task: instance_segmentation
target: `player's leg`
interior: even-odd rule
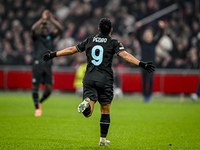
[[[38,95],[39,88],[39,84],[33,84],[32,94],[33,102],[34,100],[35,110],[35,115],[36,117],[40,117],[42,114],[41,103],[40,105],[39,98],[39,93]]]
[[[47,65],[42,67],[44,68],[43,78],[44,82],[43,80],[45,88],[42,96],[40,100],[40,104],[41,103],[49,97],[52,91],[53,80],[52,69],[51,71],[51,66]]]
[[[79,104],[78,108],[78,112],[83,113],[84,116],[86,117],[90,117],[92,115],[94,107],[95,102],[96,104],[97,98],[97,92],[94,86],[94,82],[92,81],[84,81],[83,84],[83,97],[84,101],[83,99],[82,103]]]
[[[39,101],[39,100],[38,96],[39,98],[38,89],[40,88],[35,88],[40,86],[38,85],[33,85],[34,89],[33,87],[32,94],[32,96],[34,101],[35,109],[35,115],[36,117],[40,117],[42,114],[42,110],[41,105]]]
[[[148,85],[147,89],[147,93],[148,99],[147,101],[150,101],[151,99],[152,94],[153,90],[154,74],[155,73],[148,73],[148,77],[147,78],[148,82],[147,86]]]
[[[90,117],[92,114],[94,109],[94,105],[96,101],[90,100],[88,105],[86,109],[85,107],[85,110],[83,111],[82,112],[85,117]],[[80,105],[84,103],[84,100],[79,106],[79,111],[80,113],[80,108],[81,106]]]
[[[52,91],[52,85],[47,83],[44,84],[45,88],[43,94],[40,100],[40,103],[44,102],[44,100],[46,100],[50,95]]]
[[[148,92],[147,93],[148,89],[147,91],[149,85],[148,84],[148,72],[144,70],[142,70],[142,91],[144,98],[144,102],[145,102],[149,101]]]
[[[142,93],[145,98],[146,95],[146,78],[145,73],[142,69]]]
[[[78,108],[78,112],[83,113],[84,116],[86,117],[90,117],[92,115],[94,107],[94,105],[96,101],[91,100],[89,99],[91,98],[87,97],[82,101],[83,102],[79,104]]]
[[[101,104],[100,107],[101,114],[100,125],[100,133],[101,133],[100,137],[100,141],[99,146],[101,146],[110,145],[110,141],[106,140],[106,137],[109,129],[110,123],[110,108],[111,104],[107,104],[105,105]]]
[[[39,100],[39,86],[41,82],[41,79],[42,69],[39,68],[38,65],[33,65],[32,74],[33,78],[32,79],[32,97],[34,102],[35,108],[35,116],[38,117],[42,115],[41,107],[39,106],[41,106]]]
[[[96,84],[98,88],[98,100],[100,104],[101,117],[100,122],[100,140],[99,145],[101,146],[110,145],[110,141],[106,140],[106,139],[110,124],[110,108],[113,97],[113,85],[108,85],[98,82],[96,82]]]
[[[38,84],[33,84],[32,93],[32,97],[34,102],[35,108],[36,109],[38,109],[39,99],[39,93],[38,95],[39,88],[39,84],[37,83]]]

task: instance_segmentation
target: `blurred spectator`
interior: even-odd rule
[[[167,69],[171,68],[169,69],[175,68],[175,66],[174,61],[173,61],[171,56],[169,54],[167,55],[166,56],[163,61],[161,65],[161,68],[169,68]]]
[[[196,43],[194,44],[197,48],[198,52],[199,55],[200,49],[200,32],[198,32],[196,39]]]
[[[189,26],[191,27],[192,25],[192,20],[194,16],[194,7],[192,2],[190,1],[186,1],[184,4],[185,11],[184,12],[184,19]]]
[[[15,64],[18,65],[24,65],[25,63],[25,59],[24,55],[25,53],[24,47],[22,43],[18,43],[16,46],[17,51],[17,55],[15,59]]]
[[[119,75],[117,71],[117,70],[114,69],[114,81],[113,86],[114,84],[113,88],[114,86],[114,98],[122,98],[123,97],[123,93],[121,85],[121,80]]]
[[[70,9],[66,6],[61,3],[55,3],[54,9],[55,7],[56,11],[56,13],[55,11],[56,16],[62,20],[63,20],[69,15],[70,11]]]
[[[173,44],[171,38],[167,35],[167,31],[165,30],[164,34],[159,41],[156,47],[156,54],[163,59],[168,56],[173,49]]]
[[[168,26],[166,33],[161,39],[156,49],[156,65],[160,68],[191,68],[191,61],[195,59],[194,54],[189,52],[191,48],[197,46],[197,50],[200,51],[200,46],[197,35],[200,30],[199,26],[200,20],[200,10],[197,10],[195,6],[196,5],[195,0],[180,1],[176,0],[164,0],[160,1],[156,0],[142,0],[138,1],[134,0],[109,0],[111,1],[103,0],[100,1],[96,0],[77,0],[71,1],[49,0],[38,1],[38,0],[5,0],[0,2],[0,37],[1,47],[0,64],[9,65],[14,65],[17,57],[18,60],[19,58],[22,65],[31,65],[32,60],[29,56],[33,53],[33,44],[29,32],[33,23],[39,19],[42,12],[46,9],[52,11],[58,21],[61,22],[64,27],[64,32],[60,38],[55,40],[56,47],[59,49],[68,45],[74,44],[90,35],[95,34],[99,18],[105,17],[109,17],[113,23],[114,27],[113,36],[117,36],[118,39],[124,43],[124,47],[129,48],[134,55],[139,58],[141,57],[140,52],[140,46],[137,39],[133,35],[129,34],[133,29],[135,22],[140,20],[147,16],[175,3],[179,2],[180,9],[164,16],[161,19],[165,20],[166,26]],[[55,65],[69,66],[74,65],[73,58],[57,58],[55,61]],[[20,56],[19,45],[23,45],[25,55]],[[121,64],[125,62],[120,60],[118,65],[128,67],[128,64]],[[9,60],[4,59],[8,56]],[[153,24],[157,21],[156,19]]]
[[[87,65],[86,61],[85,63],[80,64],[80,65],[77,70],[75,76],[74,82],[73,85],[76,90],[77,91],[75,91],[77,95],[82,96],[83,96],[83,82],[82,84],[85,73]]]
[[[186,61],[185,63],[187,49],[186,49],[183,39],[181,39],[176,43],[176,47],[172,53],[173,53],[172,58],[174,59],[175,63],[175,68],[179,68],[181,69],[186,68]]]
[[[200,67],[199,59],[198,56],[198,52],[196,47],[191,47],[188,53],[187,57],[188,59],[187,68],[192,69],[199,69]]]

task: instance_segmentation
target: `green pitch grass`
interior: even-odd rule
[[[66,93],[54,92],[48,100],[42,104],[43,112],[42,117],[34,117],[34,108],[30,91],[21,92],[1,91],[0,94],[0,149],[3,150],[64,150],[70,150],[74,149],[81,150],[114,149],[125,150],[168,150],[172,149],[179,150],[195,150],[200,149],[200,102],[192,102],[189,97],[186,97],[184,101],[180,101],[179,96],[154,96],[151,103],[143,103],[141,95],[131,94],[125,95],[123,99],[114,99],[111,108],[111,123],[109,132],[107,138],[111,141],[111,145],[108,147],[98,147],[100,130],[99,124],[100,118],[99,104],[97,102],[92,118],[86,118],[77,112],[77,105],[81,102],[81,98],[71,93]]]

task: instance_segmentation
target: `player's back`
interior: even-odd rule
[[[90,66],[98,68],[103,70],[107,70],[111,69],[112,63],[112,59],[115,52],[113,49],[112,38],[110,36],[99,34],[96,35],[91,37],[90,37],[89,41],[86,47],[86,53],[88,61],[88,64],[90,64]]]
[[[88,38],[77,46],[78,49],[80,50],[84,48],[87,58],[87,64],[88,62],[86,73],[84,79],[85,80],[91,80],[98,81],[106,83],[112,84],[113,80],[113,72],[111,68],[112,66],[112,62],[113,56],[116,52],[116,49],[115,49],[119,44],[119,42],[108,35],[98,34]]]

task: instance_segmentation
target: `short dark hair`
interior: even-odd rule
[[[103,18],[99,21],[99,25],[100,31],[101,33],[107,35],[110,33],[112,26],[112,24],[109,18]]]

